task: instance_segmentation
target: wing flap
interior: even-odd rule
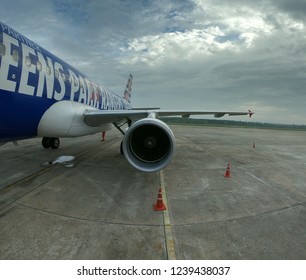
[[[98,126],[102,124],[109,123],[115,123],[123,121],[138,119],[144,118],[148,116],[147,111],[145,110],[110,110],[104,111],[90,110],[86,110],[83,115],[84,117],[84,121],[87,125],[92,126]]]

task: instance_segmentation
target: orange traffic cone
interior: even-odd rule
[[[162,211],[167,209],[163,202],[162,195],[162,189],[160,186],[158,196],[156,204],[153,205],[154,210],[157,211]]]
[[[105,136],[106,132],[104,130],[102,133],[102,137],[101,141],[105,141]]]
[[[229,161],[226,172],[224,176],[224,177],[229,178],[231,178],[230,171],[230,163]]]

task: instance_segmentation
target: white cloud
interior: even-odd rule
[[[187,61],[199,55],[204,56],[208,56],[224,50],[231,51],[238,51],[238,44],[230,41],[222,42],[218,41],[219,36],[224,34],[217,28],[209,28],[209,30],[197,30],[199,29],[188,30],[184,32],[164,33],[156,35],[145,36],[131,40],[126,47],[120,49],[123,53],[121,59],[121,63],[146,63],[150,66],[160,65],[162,63],[166,63],[170,60]]]

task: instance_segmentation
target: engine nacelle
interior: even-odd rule
[[[175,138],[170,128],[163,122],[154,118],[144,118],[134,123],[126,132],[123,142],[123,151],[125,156],[131,165],[137,169],[144,172],[156,172],[162,169],[168,165],[172,159],[175,153]]]

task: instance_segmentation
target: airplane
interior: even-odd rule
[[[252,116],[253,112],[204,111],[186,110],[162,110],[158,108],[133,108],[131,103],[132,83],[133,75],[129,76],[128,82],[122,95],[115,94],[104,86],[94,82],[75,68],[5,24],[0,21],[0,145],[6,143],[29,138],[42,137],[42,147],[56,149],[60,146],[60,137],[75,137],[94,134],[111,129],[115,126],[123,135],[120,150],[132,166],[143,172],[156,172],[166,167],[172,159],[175,153],[175,137],[169,126],[158,118],[164,116],[176,116],[189,117],[193,115],[213,115],[218,118],[227,115],[231,116],[246,115]],[[125,132],[121,126],[128,124],[128,128]]]

